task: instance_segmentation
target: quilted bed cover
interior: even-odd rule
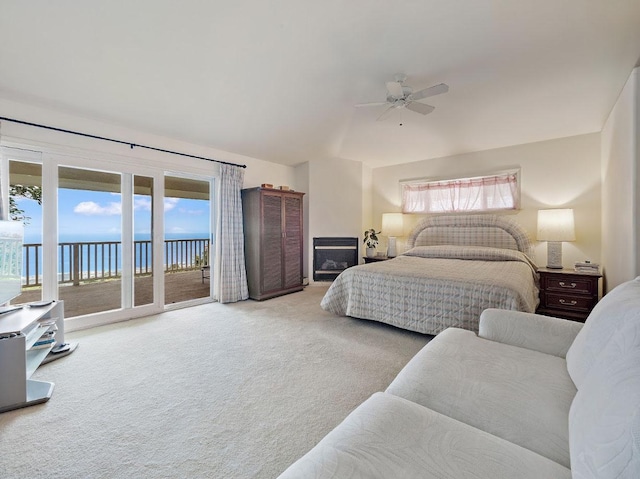
[[[448,246],[418,246],[393,259],[352,267],[342,272],[329,288],[320,304],[323,309],[338,315],[378,321],[421,333],[436,335],[448,327],[457,327],[477,332],[480,314],[484,309],[491,308],[535,312],[538,302],[538,284],[536,267],[527,256],[519,251],[486,247]]]

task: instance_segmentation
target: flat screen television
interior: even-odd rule
[[[2,220],[0,223],[0,312],[8,308],[2,306],[21,294],[22,282],[23,243],[24,229],[23,223],[19,221],[10,221]]]

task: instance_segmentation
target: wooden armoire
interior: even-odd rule
[[[257,300],[263,300],[303,289],[303,193],[259,187],[242,190],[242,198],[244,225],[246,271],[250,298]]]

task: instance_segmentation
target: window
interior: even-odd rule
[[[402,207],[403,213],[440,213],[463,212],[476,212],[502,210],[514,210],[519,208],[519,171],[511,171],[487,176],[432,181],[428,180],[423,180],[402,182]]]
[[[163,168],[99,158],[0,147],[0,208],[26,224],[23,248],[22,294],[11,303],[58,299],[65,300],[65,322],[73,329],[155,313],[167,306],[188,301],[205,302],[211,300],[212,284],[200,269],[205,266],[214,267],[208,251],[215,251],[215,237],[211,231],[215,213],[214,177],[208,168],[186,165],[180,173],[166,174]],[[168,265],[162,252],[168,249],[169,245],[176,245]]]

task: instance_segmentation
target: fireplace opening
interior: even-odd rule
[[[318,237],[313,239],[314,254],[313,259],[314,272],[313,277],[314,281],[333,281],[341,272],[350,267],[358,264],[358,238],[346,237]]]

